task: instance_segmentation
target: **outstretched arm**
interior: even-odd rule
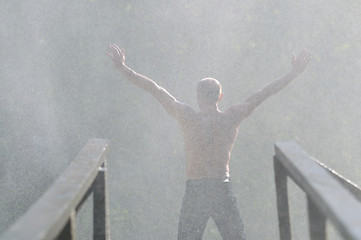
[[[125,65],[125,56],[124,51],[119,49],[117,45],[114,44],[109,47],[109,52],[106,53],[111,59],[113,61],[114,65],[119,72],[123,75],[132,83],[142,89],[143,89],[153,95],[161,104],[165,108],[167,112],[173,116],[177,117],[179,113],[189,110],[188,105],[179,102],[169,93],[165,89],[161,87],[155,82],[147,77],[137,73],[129,67]]]
[[[253,111],[256,108],[265,100],[278,92],[288,85],[293,79],[303,72],[311,58],[312,53],[308,50],[304,49],[297,58],[294,53],[292,60],[292,65],[293,67],[291,71],[279,79],[271,83],[262,89],[259,90],[247,98],[241,103],[230,107],[227,111],[232,114],[240,121],[250,115]]]

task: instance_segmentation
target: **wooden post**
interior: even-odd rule
[[[279,162],[275,156],[274,159],[274,163],[275,181],[276,185],[277,205],[278,216],[279,222],[279,226],[280,240],[291,240],[291,233],[289,213],[288,197],[287,180],[287,176],[286,172],[284,168]]]
[[[326,240],[326,220],[322,213],[321,213],[319,209],[310,198],[308,195],[307,199],[308,205],[309,229],[310,237],[311,240]]]
[[[93,240],[105,240],[110,239],[110,234],[108,214],[107,190],[106,183],[107,177],[106,160],[100,169],[96,178],[93,184]]]
[[[76,239],[75,228],[75,211],[71,211],[73,212],[71,213],[69,219],[66,224],[65,226],[59,235],[57,239],[58,240],[74,240]]]

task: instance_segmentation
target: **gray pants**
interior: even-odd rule
[[[188,180],[186,184],[186,191],[183,200],[178,229],[178,240],[201,240],[204,231],[209,218],[212,217],[223,239],[224,240],[245,240],[245,232],[236,199],[232,191],[231,182],[224,182],[224,179],[201,179],[199,180]]]

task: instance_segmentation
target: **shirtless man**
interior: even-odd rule
[[[178,229],[178,240],[200,240],[205,229],[208,219],[212,217],[221,235],[224,240],[245,239],[244,229],[237,203],[231,188],[229,169],[229,163],[232,150],[238,131],[241,122],[253,112],[262,102],[282,89],[304,70],[311,58],[311,51],[303,50],[298,57],[294,55],[292,59],[292,70],[281,78],[271,83],[253,94],[242,102],[232,106],[223,112],[218,109],[218,104],[223,95],[221,85],[216,79],[210,78],[202,79],[197,86],[197,98],[200,111],[197,112],[188,105],[180,102],[164,89],[152,80],[137,73],[125,65],[125,53],[115,45],[111,45],[107,54],[112,60],[116,68],[132,83],[148,92],[157,99],[167,112],[179,122],[183,134],[186,159],[186,173],[187,177],[186,190],[183,200]]]

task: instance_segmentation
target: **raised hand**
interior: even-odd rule
[[[107,55],[110,57],[114,64],[116,68],[120,68],[124,65],[125,59],[125,55],[124,50],[120,50],[120,48],[115,44],[113,44],[109,46],[109,52],[107,52]]]
[[[295,54],[293,54],[292,63],[293,68],[292,72],[296,75],[297,75],[303,72],[310,60],[311,60],[312,52],[306,49],[304,49],[299,55],[297,58]]]

